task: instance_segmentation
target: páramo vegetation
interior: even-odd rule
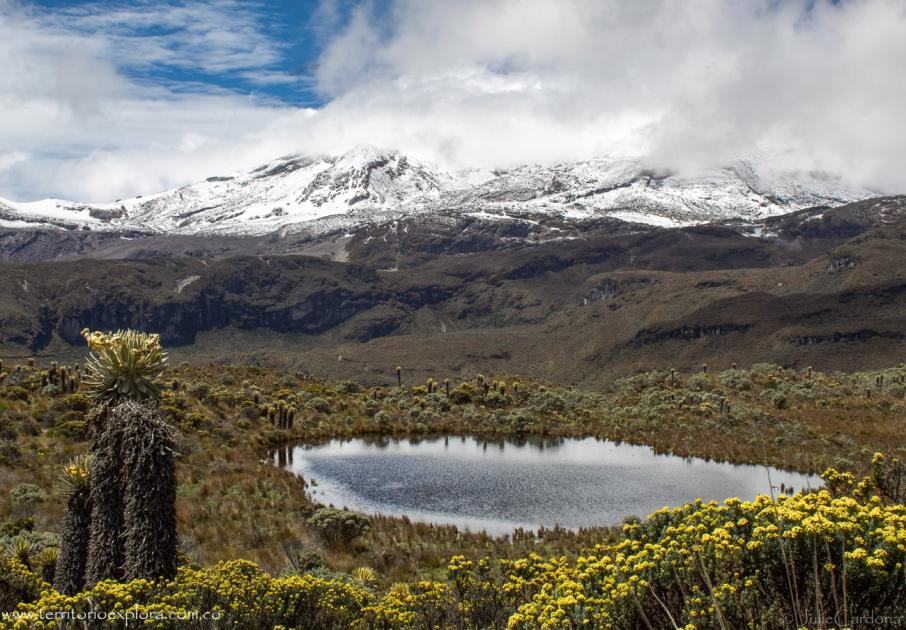
[[[869,619],[901,619],[906,606],[906,474],[902,441],[906,366],[852,374],[785,369],[771,364],[682,374],[669,368],[617,380],[604,391],[581,391],[509,375],[476,375],[462,381],[439,375],[425,382],[407,382],[405,366],[397,367],[395,387],[369,387],[353,382],[326,383],[300,375],[250,367],[169,367],[157,336],[133,331],[84,332],[91,354],[84,365],[0,364],[0,613],[0,628],[84,627],[84,622],[42,618],[43,611],[129,612],[138,623],[154,627],[362,629],[417,628],[668,628],[728,630],[738,628],[864,627]],[[554,440],[585,435],[648,445],[662,452],[820,472],[826,484],[821,491],[686,505],[627,520],[623,527],[565,530],[557,528],[495,537],[388,517],[368,516],[311,501],[304,480],[269,463],[268,452],[298,442],[357,436],[383,439],[455,434],[497,439]],[[122,617],[96,627],[127,627]],[[214,613],[215,618],[191,620],[194,611]]]

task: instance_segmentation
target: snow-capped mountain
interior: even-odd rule
[[[339,156],[285,156],[247,172],[209,177],[205,181],[160,193],[106,204],[83,204],[53,199],[24,203],[0,200],[0,225],[8,227],[55,226],[59,228],[192,234],[264,234],[277,231],[310,231],[315,233],[354,228],[410,215],[476,215],[490,220],[548,214],[576,220],[608,216],[633,222],[669,226],[678,226],[718,220],[754,221],[808,207],[838,205],[875,196],[873,191],[846,186],[837,178],[825,174],[780,172],[744,161],[694,176],[652,171],[637,160],[604,158],[549,166],[524,166],[503,171],[476,170],[450,171],[393,151],[359,148]]]

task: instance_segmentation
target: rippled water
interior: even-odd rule
[[[655,454],[650,448],[593,439],[572,439],[490,442],[466,436],[428,439],[369,439],[337,440],[317,445],[301,445],[274,452],[274,462],[316,482],[309,487],[315,501],[364,512],[408,516],[411,520],[452,524],[475,531],[482,530],[495,534],[509,533],[515,527],[534,529],[558,525],[569,528],[620,524],[628,514],[642,517],[662,507],[679,505],[698,498],[720,500],[730,497],[749,499],[769,491],[768,468],[711,462],[700,459]],[[817,477],[770,469],[770,481],[775,487],[814,488],[822,484]]]

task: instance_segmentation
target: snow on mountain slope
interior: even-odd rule
[[[227,177],[212,177],[203,183],[177,189],[138,206],[129,218],[155,230],[185,232],[244,232],[263,233],[278,230],[288,225],[303,225],[328,216],[354,214],[361,209],[377,212],[430,203],[439,199],[441,191],[451,186],[451,175],[428,165],[411,163],[406,157],[396,153],[383,153],[368,149],[360,149],[338,157],[320,157],[286,156],[247,173],[240,173]]]
[[[471,170],[452,172],[392,151],[359,148],[337,157],[288,155],[251,171],[223,176],[149,196],[103,204],[82,204],[56,200],[22,203],[0,200],[0,226],[51,226],[71,229],[122,230],[192,234],[264,234],[277,231],[310,231],[316,233],[340,229],[353,230],[362,225],[418,214],[450,217],[465,214],[493,218],[522,217],[535,214],[556,214],[570,220],[608,216],[655,225],[685,225],[718,220],[756,220],[812,206],[834,206],[874,196],[874,192],[843,186],[837,178],[824,174],[779,172],[742,161],[723,169],[712,169],[697,176],[653,172],[636,160],[606,158],[548,166],[525,166],[505,171]]]

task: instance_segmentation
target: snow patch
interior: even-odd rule
[[[189,276],[178,280],[176,290],[177,294],[181,294],[182,290],[194,282],[200,279],[201,275],[191,275]]]
[[[726,168],[712,169],[696,176],[653,173],[637,160],[605,157],[550,166],[528,165],[502,171],[467,169],[452,172],[397,152],[361,147],[339,156],[286,155],[247,172],[238,172],[151,195],[102,204],[83,204],[54,199],[23,203],[0,199],[0,225],[11,227],[39,226],[106,231],[141,231],[150,233],[252,235],[305,232],[319,234],[340,230],[351,234],[360,227],[408,217],[452,218],[470,216],[497,222],[535,214],[581,220],[609,217],[663,227],[677,227],[713,221],[738,220],[753,221],[810,207],[835,206],[875,196],[872,191],[850,188],[827,174],[779,172],[770,165],[741,161]]]

